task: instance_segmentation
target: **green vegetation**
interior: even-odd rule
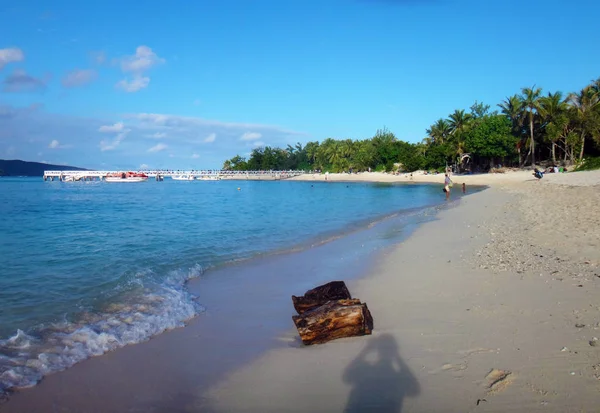
[[[427,136],[419,143],[411,143],[398,140],[394,134],[387,129],[379,130],[372,138],[360,140],[326,138],[321,142],[308,142],[304,147],[299,143],[284,149],[267,146],[254,149],[248,159],[238,155],[224,162],[223,170],[318,170],[335,172],[372,170],[385,171],[443,170],[450,166],[456,171],[484,171],[496,165],[522,167],[526,165],[547,164],[580,165],[577,170],[591,168],[598,163],[597,158],[582,162],[585,156],[600,155],[600,78],[578,92],[565,96],[560,92],[544,94],[541,88],[522,88],[521,93],[508,97],[498,105],[499,111],[490,111],[490,106],[476,101],[467,111],[457,109],[447,117],[437,120],[426,130]]]
[[[593,170],[600,169],[600,157],[594,157],[596,158],[591,158],[583,159],[581,163],[578,164],[575,170],[578,171]]]

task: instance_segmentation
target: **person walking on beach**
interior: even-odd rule
[[[443,189],[446,195],[446,200],[449,200],[450,196],[450,190],[452,183],[452,182],[447,172],[445,175],[444,189]]]

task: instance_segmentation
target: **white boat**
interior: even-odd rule
[[[136,182],[143,182],[148,180],[148,175],[141,173],[135,173],[130,172],[126,173],[121,173],[113,175],[106,176],[105,179],[106,182],[129,182],[127,183]]]
[[[105,180],[107,182],[143,182],[147,180],[149,178],[145,177],[129,177],[125,178],[115,177],[106,177]]]
[[[197,178],[193,175],[173,175],[172,178],[174,180],[178,180],[189,181],[194,180]]]

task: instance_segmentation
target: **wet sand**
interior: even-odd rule
[[[434,220],[418,226],[408,238],[399,237],[392,248],[373,232],[360,232],[313,249],[232,266],[218,277],[204,277],[189,286],[208,310],[192,321],[186,328],[172,330],[149,341],[82,362],[67,371],[49,376],[37,387],[18,392],[0,408],[1,412],[284,412],[384,411],[389,412],[595,412],[600,388],[600,332],[600,257],[598,246],[600,239],[600,172],[548,176],[538,183],[528,174],[481,176],[492,188],[463,198],[457,207],[442,210]],[[317,346],[302,347],[291,322],[292,307],[289,296],[336,277],[346,279],[353,295],[368,303],[376,325],[372,336],[344,339]],[[381,234],[395,233],[391,227]]]

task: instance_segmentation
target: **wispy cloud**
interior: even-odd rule
[[[254,141],[256,142],[252,142],[252,146],[257,147],[262,147],[266,145],[265,142],[261,141]]]
[[[118,122],[112,125],[104,125],[99,127],[98,131],[102,133],[114,133],[117,135],[111,140],[101,140],[100,145],[100,150],[104,152],[116,149],[120,144],[127,136],[131,129],[125,128],[124,123]]]
[[[127,92],[136,92],[147,87],[150,82],[150,78],[145,76],[135,74],[132,79],[124,79],[120,81],[116,84],[117,88],[121,89]]]
[[[0,155],[5,154],[10,147],[14,155],[24,159],[41,159],[37,152],[44,152],[43,158],[51,162],[66,161],[71,165],[96,168],[137,168],[140,163],[147,163],[156,166],[160,164],[174,168],[201,164],[205,168],[216,168],[221,166],[223,161],[237,154],[243,154],[254,148],[253,143],[262,142],[281,147],[298,142],[305,142],[307,135],[272,125],[239,123],[165,114],[122,114],[117,118],[103,118],[85,117],[48,113],[38,104],[22,107],[0,104]],[[240,141],[241,134],[248,132],[261,134],[261,138],[251,141]],[[148,152],[149,148],[159,144],[169,146],[162,151]],[[58,148],[47,148],[53,140],[59,140]],[[208,144],[204,141],[214,133],[216,139]],[[60,159],[51,158],[58,153],[62,154]],[[66,146],[73,149],[62,151]]]
[[[97,78],[97,72],[92,69],[85,69],[81,70],[79,69],[75,69],[66,74],[61,81],[62,86],[68,88],[79,87],[87,84],[93,81]]]
[[[93,63],[99,65],[103,65],[106,61],[106,56],[105,52],[101,51],[92,51],[94,52],[90,52],[90,57]]]
[[[124,123],[120,122],[118,122],[112,125],[105,125],[101,126],[98,130],[99,132],[108,133],[115,133],[123,131],[125,127]]]
[[[13,48],[8,48],[0,49],[0,70],[6,65],[13,62],[19,62],[24,60],[25,56],[21,49],[12,47]]]
[[[215,142],[216,138],[216,133],[211,133],[211,134],[207,136],[204,140],[205,143],[211,143]]]
[[[168,147],[166,144],[160,143],[148,149],[148,152],[153,153],[162,151],[168,148]]]
[[[259,139],[263,136],[262,135],[261,133],[253,132],[245,132],[240,138],[240,140],[245,141],[250,141]]]
[[[131,75],[131,78],[127,78],[120,81],[115,86],[127,92],[136,92],[147,87],[150,82],[150,78],[144,75],[148,70],[157,65],[165,62],[165,59],[161,58],[147,46],[142,45],[137,47],[134,55],[126,56],[120,59],[120,66],[123,73]]]
[[[192,159],[196,159],[200,158],[200,155],[195,153],[194,154],[193,153],[191,157]]]
[[[45,90],[49,77],[43,79],[34,77],[28,74],[23,69],[18,69],[4,79],[3,84],[3,91],[11,93],[30,92],[40,92]]]
[[[53,149],[65,149],[73,147],[71,146],[73,145],[67,144],[60,144],[60,142],[58,140],[54,139],[49,143],[48,148]]]

